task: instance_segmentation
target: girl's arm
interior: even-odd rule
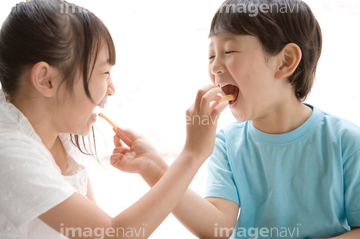
[[[348,232],[339,236],[334,238],[335,239],[359,239],[360,237],[360,227],[352,227],[350,232]]]
[[[181,200],[172,212],[175,217],[190,231],[199,238],[229,238],[231,234],[225,232],[232,231],[236,224],[239,210],[239,206],[235,203],[226,199],[216,198],[203,198],[188,188]],[[116,147],[111,158],[111,164],[120,170],[130,173],[138,173],[150,187],[153,187],[163,176],[169,167],[148,141],[139,136],[138,140],[139,151],[136,158],[128,153],[128,149],[121,144],[120,137],[125,142],[131,144],[128,139],[115,130],[114,143]]]
[[[220,114],[227,105],[227,103],[218,104],[214,103],[210,106],[210,102],[220,99],[222,97],[216,95],[222,90],[209,85],[198,92],[195,103],[187,112],[187,117],[206,118],[210,118],[215,119],[216,124],[187,124],[187,136],[184,148],[181,153],[159,181],[153,186],[151,190],[131,206],[114,218],[112,218],[99,208],[95,203],[76,193],[66,200],[43,214],[39,218],[51,227],[61,233],[63,233],[72,229],[70,235],[65,235],[71,238],[84,238],[84,234],[78,235],[82,232],[87,231],[86,235],[90,235],[89,230],[96,232],[103,231],[103,238],[113,238],[115,232],[120,232],[125,229],[132,228],[137,232],[142,232],[133,236],[139,238],[148,238],[153,232],[176,206],[184,194],[196,173],[202,164],[211,153],[214,147],[217,120]],[[123,141],[130,146],[128,152],[124,154],[119,153],[114,155],[111,161],[116,162],[116,156],[120,162],[126,154],[135,155],[135,158],[142,157],[141,152],[136,151],[141,143],[141,137],[133,132],[119,129],[119,133]],[[120,238],[124,235],[120,234],[115,235]],[[93,232],[93,238],[97,237]]]

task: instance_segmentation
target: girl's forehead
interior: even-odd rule
[[[97,55],[96,61],[96,65],[99,67],[105,67],[109,65],[113,65],[111,63],[110,55],[109,54],[109,50],[107,45],[103,45],[100,49],[100,50]]]

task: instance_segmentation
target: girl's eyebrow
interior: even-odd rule
[[[223,40],[226,42],[239,42],[239,39],[235,38],[237,37],[232,36],[228,36]]]
[[[107,60],[103,61],[100,62],[99,65],[101,67],[112,64],[110,63],[110,59],[108,58]]]

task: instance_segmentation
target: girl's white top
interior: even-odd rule
[[[51,239],[66,238],[48,226],[39,219],[37,217],[65,200],[76,192],[86,197],[87,191],[88,163],[83,160],[85,159],[76,147],[71,143],[69,134],[60,134],[59,136],[67,153],[69,160],[65,175],[62,175],[60,170],[51,154],[44,145],[25,116],[12,104],[6,100],[4,92],[0,88],[0,239],[17,239],[21,238],[32,239]]]

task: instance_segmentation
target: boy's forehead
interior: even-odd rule
[[[237,35],[232,33],[218,33],[220,34],[213,35],[209,37],[210,39],[210,47],[214,45],[214,43],[219,42],[223,43],[230,42],[239,42],[241,37],[241,35]]]

